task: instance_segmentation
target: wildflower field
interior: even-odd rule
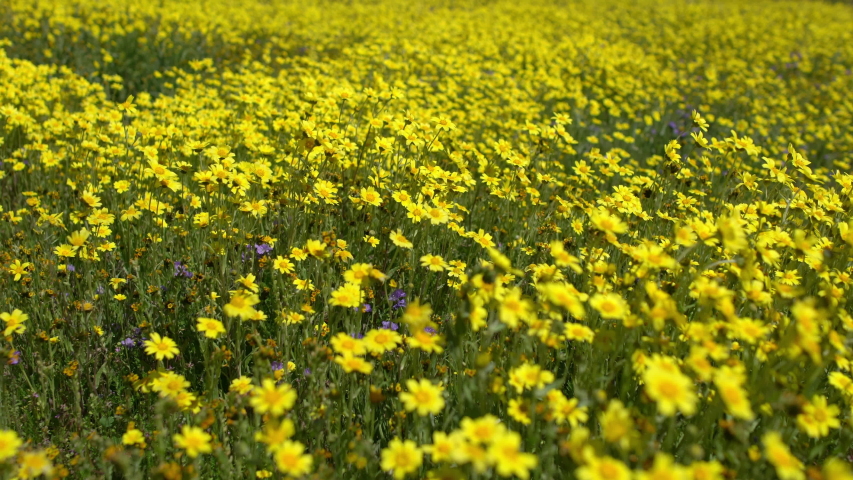
[[[848,3],[765,1],[409,1],[197,0],[2,0],[0,9],[0,478],[223,478],[699,480],[732,479],[853,480],[853,101],[853,7]]]

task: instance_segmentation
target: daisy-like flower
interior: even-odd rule
[[[589,303],[594,309],[598,311],[602,318],[607,319],[614,319],[623,320],[629,313],[629,307],[627,302],[620,296],[614,293],[608,293],[604,294],[598,294],[594,295],[590,298]]]
[[[363,339],[365,346],[369,352],[382,353],[396,348],[402,342],[402,338],[396,331],[385,329],[372,329],[366,333]]]
[[[173,435],[174,444],[179,448],[184,449],[189,457],[194,458],[201,454],[213,452],[210,443],[212,436],[198,427],[183,425],[181,433]]]
[[[835,429],[840,427],[840,422],[838,418],[840,410],[836,405],[829,404],[826,397],[822,396],[816,396],[802,408],[802,412],[797,417],[797,424],[809,437],[818,438],[829,435],[830,429]]]
[[[401,248],[413,249],[413,243],[406,238],[399,229],[390,233],[389,237],[393,244]]]
[[[343,355],[339,355],[334,358],[335,363],[341,366],[346,373],[358,372],[367,375],[371,373],[373,369],[373,365],[369,362],[362,358],[349,353],[344,353]]]
[[[19,458],[19,469],[17,474],[17,478],[25,479],[32,478],[36,478],[42,476],[49,476],[53,473],[54,469],[48,453],[44,450],[23,452]]]
[[[156,360],[171,359],[180,353],[176,343],[168,337],[163,337],[156,333],[151,333],[150,340],[146,340],[144,343],[146,353],[155,356]]]
[[[63,244],[58,246],[54,249],[54,254],[62,258],[71,258],[76,256],[77,247],[67,244]]]
[[[448,266],[442,257],[437,255],[428,254],[420,257],[421,265],[428,268],[432,271],[442,271]]]
[[[18,449],[22,444],[22,442],[15,431],[11,430],[0,430],[0,463],[16,455]]]
[[[342,332],[335,335],[331,340],[332,347],[337,353],[341,354],[362,355],[366,353],[366,349],[361,339],[357,339]]]
[[[27,275],[30,273],[28,269],[34,265],[29,262],[21,262],[18,258],[14,262],[7,267],[7,271],[14,276],[14,281],[18,281],[21,280],[22,276]]]
[[[26,326],[22,324],[29,319],[28,315],[18,309],[14,309],[11,313],[6,312],[0,313],[0,320],[4,320],[5,324],[3,334],[5,336],[9,336],[13,333],[21,334],[26,330]]]
[[[398,438],[394,438],[389,444],[387,448],[383,449],[381,453],[381,468],[386,471],[392,471],[395,479],[400,480],[410,473],[417,471],[420,467],[423,461],[423,451],[419,449],[417,445],[414,441],[408,440],[403,441]]]
[[[594,228],[609,234],[621,234],[628,231],[628,225],[621,221],[619,217],[610,214],[605,211],[598,210],[590,215],[590,220]]]
[[[247,394],[253,390],[254,388],[251,377],[242,376],[235,379],[230,383],[229,391],[239,393],[237,394],[243,395]]]
[[[200,317],[197,320],[197,331],[204,333],[207,338],[215,339],[222,333],[226,332],[225,328],[221,321],[212,318]]]
[[[530,475],[530,471],[537,466],[538,460],[537,456],[529,453],[525,453],[521,451],[521,437],[518,433],[510,431],[506,431],[496,437],[488,448],[488,456],[491,462],[495,465],[495,469],[498,474],[503,477],[510,477],[514,475],[522,479],[527,479]]]
[[[697,398],[695,394],[692,380],[678,370],[672,371],[659,367],[647,368],[643,375],[646,393],[657,402],[658,409],[663,415],[672,416],[678,411],[688,416],[695,413]]]
[[[301,477],[310,473],[313,465],[313,459],[310,455],[305,453],[305,446],[301,443],[296,441],[286,440],[275,446],[273,457],[279,470],[290,477]]]
[[[360,306],[364,297],[364,294],[359,285],[352,283],[346,283],[343,286],[332,292],[329,303],[334,306],[353,308]]]
[[[130,422],[126,431],[122,437],[122,444],[130,446],[139,444],[140,445],[145,445],[145,438],[143,432],[135,428],[133,422]]]
[[[422,379],[418,381],[409,379],[406,383],[408,391],[400,394],[400,399],[403,403],[406,411],[415,411],[421,416],[425,416],[429,414],[439,414],[445,405],[445,401],[442,396],[444,390],[441,386],[432,384],[428,379]]]
[[[288,259],[280,255],[273,261],[273,267],[280,273],[285,274],[292,273],[294,269],[294,264]]]
[[[238,292],[233,294],[228,304],[224,305],[224,312],[230,317],[239,317],[243,320],[249,320],[255,315],[256,311],[253,306],[259,303],[259,299],[257,295]]]
[[[262,381],[262,385],[253,390],[250,403],[257,412],[262,414],[267,413],[274,416],[279,416],[285,413],[292,408],[296,401],[297,397],[296,393],[290,385],[285,383],[277,386],[272,379],[267,378]]]

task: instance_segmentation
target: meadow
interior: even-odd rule
[[[245,478],[691,480],[853,480],[853,98],[853,7],[840,2],[739,1],[267,0],[228,1],[4,0],[0,3],[0,438],[0,478],[241,479]]]

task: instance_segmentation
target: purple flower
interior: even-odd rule
[[[307,376],[311,375],[312,372],[310,368],[305,368],[302,375]]]
[[[7,363],[10,365],[16,365],[20,362],[20,358],[21,352],[19,351],[15,351],[11,356]]]
[[[381,329],[387,329],[395,331],[397,331],[399,327],[399,325],[393,322],[389,321],[384,321],[383,320]]]
[[[136,343],[134,339],[133,339],[129,337],[127,338],[121,342],[121,345],[130,348],[134,347]]]
[[[389,296],[389,300],[392,302],[397,302],[402,299],[406,297],[406,292],[401,289],[395,289]]]
[[[428,326],[424,328],[424,331],[430,334],[435,334],[436,332],[437,331],[433,328]]]
[[[262,256],[272,251],[273,247],[267,244],[263,243],[264,244],[256,244],[254,247],[257,254],[257,255]]]
[[[71,264],[66,264],[66,271],[69,272],[75,272],[76,270],[76,268]]]
[[[273,371],[275,371],[282,370],[284,367],[283,363],[278,361],[274,362],[272,362],[271,367]]]
[[[365,313],[371,313],[372,311],[372,306],[369,304],[365,303],[364,305],[363,303],[362,311]]]
[[[181,276],[188,278],[192,278],[193,274],[188,268],[179,261],[173,262],[174,272],[174,277]]]
[[[395,309],[405,308],[407,305],[407,301],[405,300],[406,292],[400,289],[396,289],[389,295],[389,299],[393,304],[392,308]]]

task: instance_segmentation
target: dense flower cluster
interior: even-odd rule
[[[853,451],[853,100],[853,8],[839,4],[771,2],[444,2],[223,1],[9,0],[0,13],[0,478],[435,478],[722,479],[726,478],[851,479]]]

